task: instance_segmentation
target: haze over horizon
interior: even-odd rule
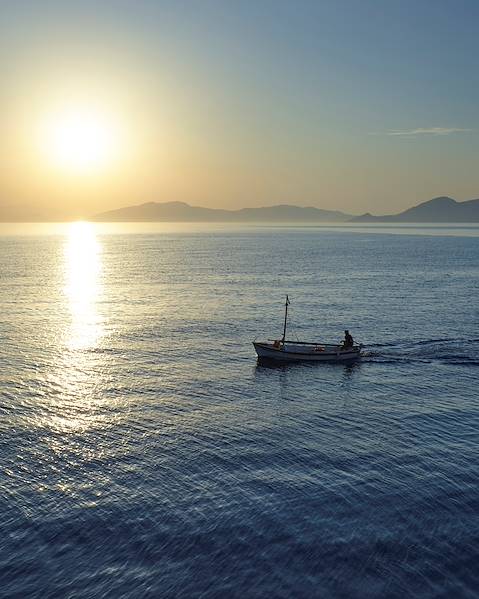
[[[53,1],[46,4],[30,1],[2,4],[0,24],[2,69],[0,207],[10,205],[70,219],[147,201],[180,201],[211,208],[236,209],[286,203],[353,213],[395,213],[439,195],[466,201],[479,196],[476,159],[479,148],[477,96],[479,77],[475,64],[479,43],[475,32],[479,8],[473,1],[452,2],[298,2],[226,3],[206,1],[201,4],[120,0],[113,3]]]

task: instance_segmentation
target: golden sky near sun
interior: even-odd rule
[[[231,124],[229,144],[225,142],[218,108],[199,90],[194,105],[197,111],[191,109],[192,92],[174,84],[158,81],[149,88],[141,77],[109,76],[103,73],[82,78],[78,75],[69,78],[46,65],[43,78],[35,70],[18,77],[6,105],[3,137],[0,141],[4,158],[0,175],[4,205],[11,196],[17,206],[37,207],[39,212],[50,210],[65,218],[86,217],[100,211],[140,202],[179,200],[220,207],[242,207],[252,197],[264,197],[269,184],[275,193],[285,189],[284,182],[276,181],[266,167],[271,155],[246,132]],[[244,151],[247,146],[254,144],[249,154]],[[260,155],[261,160],[252,157]]]
[[[174,153],[174,141],[168,123],[161,121],[161,114],[151,121],[152,109],[144,98],[118,86],[110,87],[91,78],[84,85],[52,79],[40,82],[26,80],[9,99],[6,107],[1,146],[3,159],[0,174],[0,182],[5,195],[13,197],[18,204],[35,204],[67,214],[86,215],[132,201],[142,201],[146,194],[148,200],[158,182],[158,177],[168,165],[168,149]]]

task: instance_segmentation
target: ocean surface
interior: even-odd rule
[[[479,597],[479,228],[471,226],[231,227],[200,225],[0,225],[0,597],[18,598],[319,597]],[[252,339],[281,336],[285,293],[290,296],[291,338],[339,342],[346,327],[366,347],[363,359],[355,365],[294,364],[274,367],[257,364]]]

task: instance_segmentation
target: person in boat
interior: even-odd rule
[[[348,349],[353,347],[354,343],[353,337],[352,336],[347,329],[346,331],[345,329],[345,335],[342,347],[344,349]]]

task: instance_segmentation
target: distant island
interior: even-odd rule
[[[363,223],[375,222],[434,223],[465,223],[470,222],[475,223],[479,222],[479,199],[459,202],[449,197],[441,196],[422,203],[414,207],[408,209],[398,214],[390,215],[374,216],[368,213],[352,218],[350,222]]]
[[[247,208],[236,210],[213,209],[195,206],[182,202],[166,202],[162,203],[152,202],[122,208],[95,215],[89,220],[103,222],[229,222],[245,223],[264,222],[303,223],[307,222],[366,223],[379,222],[416,223],[456,223],[479,222],[479,199],[460,202],[448,197],[437,197],[397,214],[377,216],[367,213],[360,216],[356,216],[338,211],[325,210],[313,207],[303,207],[292,205],[277,205],[269,207]]]
[[[182,202],[168,202],[162,203],[150,202],[139,205],[122,208],[95,215],[89,220],[107,222],[135,222],[150,221],[173,222],[282,222],[345,222],[351,220],[352,215],[337,211],[325,210],[313,207],[303,207],[291,205],[278,205],[269,207],[251,208],[246,208],[235,210],[213,209],[195,206]]]

